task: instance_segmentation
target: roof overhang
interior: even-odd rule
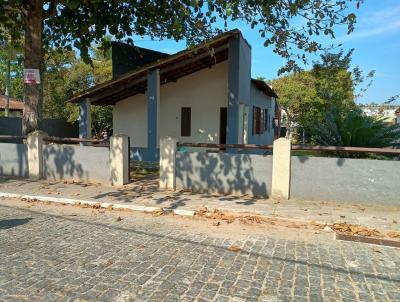
[[[262,91],[268,96],[276,98],[278,98],[278,96],[274,90],[264,81],[255,79],[251,79],[252,83],[256,86],[256,88]]]
[[[119,101],[134,95],[145,93],[147,89],[147,75],[150,70],[159,69],[160,75],[160,85],[170,82],[175,82],[180,78],[205,68],[210,68],[214,65],[224,61],[228,59],[229,40],[233,37],[241,34],[239,30],[233,30],[219,35],[214,38],[196,46],[177,53],[168,57],[158,60],[140,68],[127,73],[117,78],[95,86],[85,91],[78,94],[69,100],[69,102],[76,103],[86,98],[90,99],[91,104],[95,105],[114,104]]]

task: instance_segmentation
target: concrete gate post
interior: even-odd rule
[[[177,139],[169,137],[165,137],[160,140],[160,172],[159,185],[160,189],[171,190],[175,190],[176,184],[175,174],[176,168],[176,161],[177,143]]]
[[[122,134],[118,134],[110,137],[110,154],[111,184],[114,186],[121,186],[129,182],[129,136]]]
[[[273,144],[273,157],[272,180],[272,188],[271,192],[273,197],[279,197],[289,199],[290,195],[290,184],[291,162],[291,143],[289,139],[284,138],[280,138],[275,140]]]
[[[36,132],[29,133],[26,140],[27,144],[28,162],[29,178],[34,179],[39,179],[43,177],[43,138],[47,136],[46,132],[40,131],[34,131]]]

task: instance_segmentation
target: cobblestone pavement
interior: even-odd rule
[[[268,233],[236,239],[234,235],[216,236],[186,229],[172,222],[178,218],[170,217],[170,221],[149,215],[143,217],[132,215],[119,221],[113,215],[60,215],[50,211],[16,207],[0,204],[0,301],[229,301],[400,301],[400,249],[329,240],[325,242],[295,240],[269,237]],[[227,249],[232,245],[238,245],[242,251],[234,252]]]

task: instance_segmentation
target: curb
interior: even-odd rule
[[[129,210],[139,212],[151,213],[164,211],[167,212],[172,212],[176,215],[185,216],[194,216],[195,211],[189,210],[170,210],[158,207],[135,205],[114,204],[107,202],[100,202],[85,200],[53,197],[34,195],[30,195],[10,193],[0,192],[0,197],[7,198],[17,198],[22,199],[39,201],[46,202],[50,202],[62,204],[79,205],[96,206],[100,208],[109,209],[118,209]]]

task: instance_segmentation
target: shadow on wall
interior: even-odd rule
[[[245,154],[223,154],[200,152],[182,153],[177,151],[176,166],[176,187],[186,189],[196,192],[207,193],[232,194],[247,194],[256,197],[269,198],[272,179],[272,156],[253,155]]]
[[[26,145],[22,144],[6,143],[0,143],[0,175],[3,176],[29,177],[28,168],[27,149]]]
[[[71,147],[60,145],[44,145],[43,152],[43,173],[45,178],[51,179],[77,178],[80,180],[84,180],[88,181],[88,175],[83,175],[85,174],[81,164],[75,162],[74,157],[75,151],[73,147]]]

